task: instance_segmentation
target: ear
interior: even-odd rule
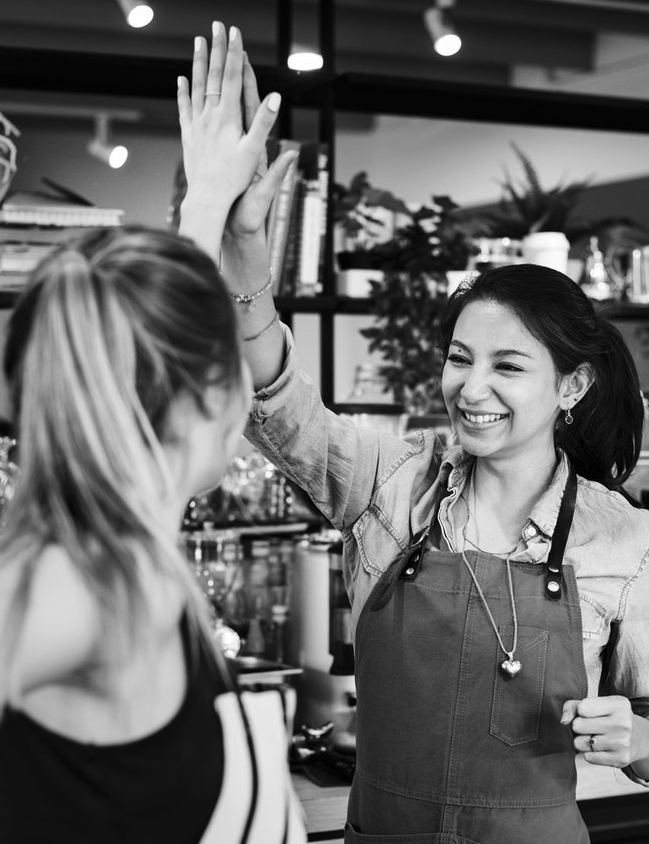
[[[562,410],[571,410],[585,395],[594,382],[594,378],[592,367],[588,364],[582,364],[570,374],[562,378],[559,387],[559,404]]]

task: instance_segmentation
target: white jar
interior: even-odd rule
[[[522,242],[522,254],[524,262],[548,267],[567,274],[570,244],[566,236],[560,232],[536,232],[526,236]]]

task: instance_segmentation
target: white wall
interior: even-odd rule
[[[391,190],[407,202],[426,202],[432,194],[447,194],[461,205],[478,205],[494,201],[500,197],[499,183],[506,167],[515,179],[522,171],[510,143],[515,142],[532,162],[544,187],[553,187],[561,180],[576,181],[592,177],[597,184],[649,175],[649,134],[641,134],[478,123],[379,116],[375,132],[339,135],[336,146],[337,180],[345,183],[361,169],[366,170],[373,185]]]
[[[41,184],[42,177],[47,177],[73,190],[99,206],[125,209],[124,222],[140,222],[163,227],[171,195],[174,169],[180,154],[179,138],[173,135],[147,135],[131,132],[121,124],[119,131],[119,141],[129,148],[129,158],[121,170],[113,170],[87,153],[86,147],[92,133],[92,127],[89,121],[88,126],[72,124],[53,129],[24,128],[18,142],[18,170],[11,189],[28,190],[48,189]],[[21,124],[19,117],[14,119],[20,130]]]

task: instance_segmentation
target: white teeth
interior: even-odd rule
[[[483,424],[497,421],[500,419],[504,418],[505,414],[490,414],[474,415],[463,411],[463,414],[468,421],[474,424]]]

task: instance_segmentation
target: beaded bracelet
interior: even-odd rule
[[[276,312],[272,320],[269,324],[256,334],[252,335],[253,336],[243,338],[244,342],[248,342],[256,340],[261,337],[268,333],[279,319],[279,314]]]
[[[231,300],[237,304],[247,304],[249,312],[250,311],[254,310],[256,306],[254,301],[270,290],[272,286],[272,272],[266,284],[258,291],[252,294],[230,294]]]

